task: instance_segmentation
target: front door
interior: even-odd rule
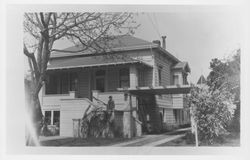
[[[101,91],[99,92],[104,92],[105,90],[105,70],[98,70],[97,72],[96,70],[95,77],[95,89]]]
[[[103,78],[96,78],[96,90],[99,90],[100,92],[104,92],[105,88],[105,79]]]

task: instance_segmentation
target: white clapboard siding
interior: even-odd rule
[[[164,119],[163,117],[164,121],[163,119],[164,123],[169,124],[175,124],[176,123],[174,115],[173,109],[164,109]]]
[[[60,100],[63,99],[70,99],[75,98],[75,92],[71,92],[68,94],[58,94],[46,95],[42,95],[42,106],[45,106],[56,105],[60,104]]]
[[[162,55],[162,54],[155,52],[154,55],[155,55],[154,58],[155,62],[154,67],[154,78],[155,86],[159,86],[158,68],[159,66],[162,67],[161,84],[162,86],[166,86],[171,84],[171,67],[172,63],[167,57]],[[170,95],[164,95],[160,96],[156,96],[156,102],[159,107],[168,108],[172,106],[172,101]]]
[[[172,94],[173,100],[173,108],[177,109],[178,108],[182,109],[183,107],[184,109],[184,102],[183,104],[184,101],[183,94],[174,94],[173,96]]]
[[[135,51],[130,51],[126,54],[129,56],[134,59],[137,59],[144,62],[145,63],[150,64],[148,65],[153,65],[154,61],[153,63],[153,57],[152,59],[153,53],[151,50],[133,50]]]
[[[162,68],[162,73],[161,80],[162,78],[161,82],[163,86],[170,85],[171,83],[171,67],[172,63],[167,57],[162,55],[162,54],[155,52],[154,61],[155,59],[154,68],[154,72],[155,76],[154,74],[155,80],[155,86],[159,86],[158,68],[160,65]]]
[[[148,86],[152,86],[153,74],[153,69],[151,68],[146,67],[144,68],[138,68],[138,85],[141,87]]]
[[[156,96],[156,102],[158,106],[158,107],[165,108],[173,108],[172,103],[172,99],[170,95],[164,95],[160,96]]]
[[[43,113],[48,110],[60,110],[60,105],[59,104],[56,104],[52,105],[42,105],[42,111]]]
[[[63,100],[61,101],[60,118],[60,136],[73,137],[73,119],[78,119],[82,118],[83,115],[89,104],[86,100],[82,99],[73,99],[71,100]]]

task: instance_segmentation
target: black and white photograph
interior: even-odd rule
[[[9,5],[6,9],[7,33],[6,88],[11,87],[6,93],[6,142],[6,148],[9,153],[54,154],[138,154],[142,155],[153,154],[207,154],[220,153],[218,148],[226,149],[222,153],[240,153],[242,148],[246,148],[246,132],[243,124],[247,125],[247,117],[242,118],[246,113],[247,104],[242,105],[242,88],[247,89],[241,74],[246,75],[246,68],[241,64],[247,62],[242,57],[246,51],[246,34],[248,30],[244,10],[237,5],[156,5],[152,6],[134,5],[43,5]],[[200,149],[204,151],[197,152]]]

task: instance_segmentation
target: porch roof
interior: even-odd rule
[[[145,66],[152,67],[152,66],[143,61],[136,59],[135,59],[128,57],[123,56],[101,55],[103,56],[99,56],[81,57],[72,57],[65,59],[54,59],[50,60],[48,67],[48,70],[62,69],[79,68],[95,67],[104,66],[116,65],[129,64],[140,64]]]
[[[147,94],[156,95],[173,94],[186,94],[190,93],[191,87],[190,85],[174,85],[170,86],[166,86],[148,87],[144,87],[130,88],[126,89],[120,88],[117,90],[122,91],[128,92],[134,95],[143,95]]]

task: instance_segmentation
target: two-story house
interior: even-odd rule
[[[85,109],[92,103],[96,103],[97,100],[107,103],[109,95],[113,97],[115,104],[115,114],[116,124],[126,138],[149,132],[159,132],[166,129],[189,123],[189,112],[184,109],[185,105],[185,94],[178,92],[163,92],[169,88],[180,88],[188,85],[187,78],[190,69],[187,62],[182,62],[174,56],[165,50],[165,37],[163,37],[163,47],[159,40],[150,42],[127,35],[124,36],[118,36],[111,40],[110,44],[111,48],[103,53],[92,53],[91,49],[78,53],[56,52],[52,53],[49,63],[46,83],[43,87],[41,97],[42,110],[50,126],[59,126],[59,136],[73,136],[73,119],[82,118]],[[72,51],[77,50],[77,46],[73,46],[64,50]]]

